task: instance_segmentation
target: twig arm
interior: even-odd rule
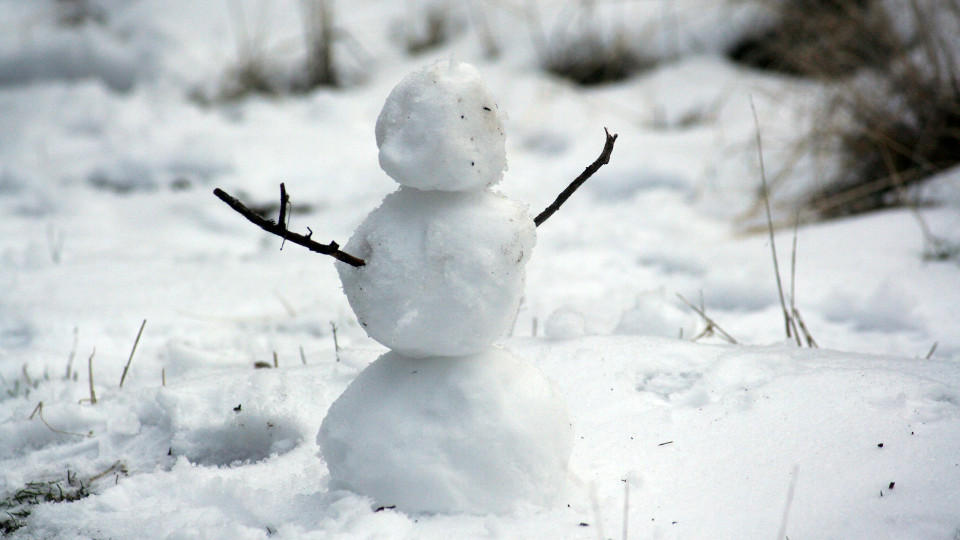
[[[599,157],[591,164],[559,194],[555,200],[534,219],[535,225],[539,227],[546,220],[553,215],[580,186],[603,166],[609,163],[613,148],[618,135],[612,134],[604,127],[606,137],[605,145]]]
[[[334,240],[327,244],[322,244],[312,240],[309,234],[305,236],[288,230],[284,222],[278,223],[264,218],[251,210],[238,200],[217,187],[213,193],[221,200],[252,223],[269,233],[279,236],[284,239],[318,253],[331,256],[340,261],[356,267],[365,266],[365,261],[340,250],[338,245]],[[289,198],[286,193],[284,185],[281,183],[281,209],[280,214],[282,219],[286,219],[286,208]]]

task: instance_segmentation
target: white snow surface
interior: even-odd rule
[[[349,87],[203,104],[238,62],[238,48],[287,74],[305,57],[300,1],[91,0],[106,9],[107,19],[66,27],[53,1],[0,0],[0,524],[16,519],[15,539],[611,538],[722,539],[816,538],[953,539],[960,533],[960,264],[922,258],[929,245],[912,209],[899,209],[798,227],[794,266],[792,217],[775,204],[774,218],[789,224],[774,235],[788,304],[793,300],[820,349],[800,348],[786,340],[768,238],[756,196],[760,183],[751,100],[756,106],[774,200],[813,189],[836,162],[829,154],[806,158],[794,151],[823,106],[821,86],[734,66],[717,53],[746,29],[757,28],[757,5],[716,0],[601,3],[585,18],[579,1],[450,3],[449,41],[414,54],[407,52],[402,29],[428,27],[420,4],[378,0],[335,1],[335,56],[363,79]],[[604,126],[619,135],[611,161],[537,230],[537,246],[527,265],[524,297],[499,346],[543,371],[565,397],[574,436],[567,484],[555,504],[522,503],[502,514],[404,512],[335,486],[315,439],[330,406],[366,367],[387,351],[357,324],[332,261],[263,233],[210,194],[216,186],[275,216],[280,181],[292,196],[291,230],[342,243],[391,190],[379,165],[374,127],[385,97],[406,74],[451,56],[476,65],[502,110],[510,112],[506,144],[511,169],[499,189],[537,213],[601,151]],[[619,83],[581,89],[542,72],[537,48],[562,38],[576,15],[592,24],[573,26],[634,47],[654,46],[666,61]],[[960,171],[954,168],[918,191],[930,205],[916,208],[931,232],[948,245],[960,245]],[[739,342],[725,345],[714,333],[694,342],[674,308],[706,327],[677,297],[680,293]],[[81,481],[90,495],[71,502],[15,502],[40,483],[73,494]],[[545,320],[561,307],[584,318],[560,340],[545,339]],[[139,326],[147,320],[122,388],[118,387]]]
[[[504,114],[500,110],[475,66],[454,60],[442,60],[408,75],[391,91],[377,120],[376,135],[380,166],[401,185],[426,190],[460,191],[483,189],[500,181],[507,166],[505,150]]]
[[[346,489],[369,496],[380,506],[393,506],[405,512],[488,514],[514,511],[523,503],[556,504],[567,482],[567,467],[574,439],[565,401],[558,388],[534,363],[493,347],[474,356],[409,359],[394,352],[387,353],[365,368],[330,408],[316,439],[330,472],[332,489]]]
[[[337,267],[345,293],[362,327],[373,339],[406,356],[416,357],[469,355],[480,352],[511,328],[523,291],[526,264],[536,242],[536,228],[525,207],[489,190],[461,192],[423,191],[405,186],[388,196],[362,223],[343,249],[366,262],[361,268],[338,262]]]

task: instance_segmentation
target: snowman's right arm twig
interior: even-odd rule
[[[338,245],[334,240],[327,244],[321,244],[311,239],[312,231],[306,236],[289,231],[286,226],[286,210],[289,200],[284,184],[281,183],[281,197],[279,222],[263,218],[235,198],[218,188],[214,189],[214,194],[234,210],[265,231],[273,234],[298,245],[305,247],[314,252],[331,256],[338,260],[356,267],[365,266],[365,261],[340,250]]]
[[[603,166],[609,162],[613,147],[618,135],[616,134],[611,135],[605,127],[606,141],[603,149],[599,157],[591,164],[559,194],[555,200],[534,219],[535,225],[539,226],[556,212],[560,207],[580,186]]]

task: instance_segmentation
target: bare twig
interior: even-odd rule
[[[135,352],[139,342],[147,320],[144,319],[139,330],[137,335],[127,362],[122,373],[121,379],[119,385],[120,388],[122,388],[130,366]]]
[[[755,105],[751,96],[750,103],[755,125],[755,132],[759,161],[762,184],[762,192],[766,213],[769,235],[777,286],[784,319],[785,329],[787,338],[795,338],[798,346],[802,345],[799,336],[792,332],[790,311],[788,311],[784,295],[776,249],[772,217],[770,208],[768,188],[766,178],[762,147],[762,142],[759,122]]]
[[[307,361],[306,359],[304,350],[302,344],[299,348],[300,357],[303,365],[307,365]]]
[[[612,134],[604,127],[606,137],[605,145],[599,157],[591,164],[559,194],[555,200],[534,219],[536,226],[539,226],[556,212],[560,207],[578,188],[604,165],[608,164],[618,134]]]
[[[340,348],[338,342],[337,332],[338,328],[334,322],[330,320],[331,331],[332,329],[332,335],[335,347],[335,353],[336,361],[339,362],[340,360],[339,356]]]
[[[926,359],[931,359],[933,356],[938,346],[938,342],[935,342],[927,354],[925,358]]]
[[[66,368],[65,379],[69,380],[72,376],[71,374],[74,360],[76,355],[78,342],[78,327],[74,327],[73,336],[73,345],[70,353],[68,357],[68,360]]]
[[[279,223],[264,218],[255,213],[242,203],[222,190],[218,188],[214,190],[214,194],[234,210],[265,231],[283,238],[317,253],[331,256],[340,261],[355,267],[365,266],[365,261],[339,250],[339,246],[334,240],[327,244],[321,244],[311,239],[312,232],[305,236],[289,231],[283,222]],[[286,204],[289,200],[286,194],[284,184],[281,183],[281,217],[286,220]]]
[[[696,341],[703,337],[714,334],[715,333],[730,344],[737,344],[738,342],[718,325],[713,319],[706,315],[705,310],[694,305],[678,293],[677,296],[689,307],[693,310],[703,319],[707,326],[700,334],[692,339],[692,341]]]

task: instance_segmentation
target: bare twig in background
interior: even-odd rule
[[[61,261],[63,248],[65,240],[65,236],[62,230],[55,229],[53,225],[48,225],[46,230],[47,244],[51,259],[54,264],[59,264]]]
[[[535,217],[534,222],[538,227],[556,212],[572,195],[575,191],[604,165],[608,164],[613,150],[614,144],[618,136],[617,134],[611,135],[608,129],[604,128],[606,139],[604,147],[599,157],[591,164],[576,178],[568,185],[548,207]]]
[[[321,244],[311,239],[312,230],[305,236],[289,231],[283,222],[278,223],[264,218],[255,213],[242,203],[222,190],[218,188],[213,191],[216,196],[249,221],[265,231],[304,247],[314,252],[331,256],[338,260],[356,267],[360,267],[366,265],[363,260],[341,251],[338,244],[333,240],[328,244]],[[286,206],[289,201],[284,184],[280,183],[281,193],[280,217],[286,219]]]
[[[300,357],[303,365],[307,365],[307,361],[306,359],[304,350],[302,344],[299,348]]]
[[[304,83],[306,89],[322,86],[338,86],[339,82],[333,59],[333,45],[334,37],[332,1],[326,0],[301,0],[300,4],[304,28],[304,35],[307,52],[307,59],[305,69],[307,79]]]
[[[337,334],[338,327],[336,325],[333,321],[330,321],[331,330],[334,343],[335,347],[335,353],[336,361],[339,362],[340,360],[339,354],[340,350]]]
[[[65,377],[68,380],[72,378],[72,372],[73,364],[77,350],[78,342],[78,327],[74,327],[73,334],[73,343],[70,354],[69,354],[66,368]]]
[[[925,359],[931,359],[936,351],[938,346],[938,342],[934,342],[934,343],[925,357]]]
[[[137,335],[127,362],[122,373],[121,379],[119,385],[120,388],[122,388],[127,374],[137,347],[144,329],[147,320],[144,319],[139,330]]]
[[[706,315],[705,310],[701,307],[699,308],[691,303],[681,295],[677,293],[678,298],[699,315],[707,325],[699,334],[692,339],[692,341],[697,341],[702,338],[714,335],[717,335],[726,341],[731,344],[738,344],[737,340],[724,331],[713,319]]]
[[[924,240],[924,246],[923,259],[928,260],[941,261],[951,259],[960,255],[960,245],[954,245],[942,238],[935,235],[916,204],[908,194],[903,184],[903,180],[893,163],[892,157],[887,149],[883,149],[882,153],[890,171],[890,175],[898,192],[901,202],[908,207],[920,227]]]

